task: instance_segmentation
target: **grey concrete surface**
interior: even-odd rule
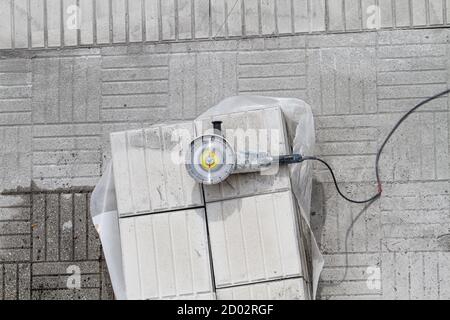
[[[316,154],[327,160],[335,169],[343,188],[355,198],[364,198],[375,191],[373,167],[375,152],[387,132],[404,111],[422,99],[447,88],[450,83],[450,31],[446,29],[384,31],[346,34],[300,35],[283,37],[147,44],[134,44],[96,48],[0,52],[0,185],[3,193],[0,197],[0,298],[76,298],[91,299],[112,297],[109,281],[102,258],[98,240],[87,216],[87,198],[109,158],[109,132],[137,127],[168,120],[191,119],[230,94],[255,94],[299,97],[314,106],[317,141]],[[313,198],[312,223],[326,261],[319,292],[321,299],[354,298],[433,298],[450,299],[450,293],[449,98],[438,99],[410,118],[401,128],[386,149],[381,162],[382,177],[385,182],[383,197],[367,208],[347,203],[337,196],[329,175],[322,166],[316,165]],[[67,289],[68,266],[79,266],[82,276],[82,289]]]
[[[0,21],[2,21],[0,36],[0,49],[23,48],[50,48],[149,42],[221,38],[289,35],[305,33],[340,32],[351,32],[375,29],[430,28],[446,26],[450,25],[450,0],[0,0]]]

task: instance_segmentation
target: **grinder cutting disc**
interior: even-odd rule
[[[198,137],[191,142],[186,157],[186,167],[189,174],[193,179],[200,183],[207,184],[216,184],[223,181],[234,171],[236,160],[236,156],[231,146],[222,136],[212,134]]]

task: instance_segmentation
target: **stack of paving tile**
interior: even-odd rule
[[[225,137],[234,145],[237,139],[230,132],[251,129],[271,130],[278,135],[275,140],[273,134],[247,140],[249,151],[261,144],[267,144],[269,150],[277,150],[282,155],[290,152],[280,108],[273,107],[197,120],[193,122],[157,126],[145,129],[114,133],[111,137],[113,164],[121,237],[123,265],[128,299],[308,299],[310,290],[307,279],[305,250],[302,246],[300,220],[292,190],[287,167],[280,167],[276,174],[262,175],[258,173],[236,174],[218,185],[200,186],[188,174],[182,162],[174,160],[174,155],[183,155],[183,148],[187,147],[186,138],[197,136],[211,130],[211,120],[222,120]]]

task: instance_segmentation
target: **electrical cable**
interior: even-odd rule
[[[357,200],[351,199],[344,195],[338,186],[336,178],[332,168],[326,161],[316,157],[312,156],[306,156],[302,157],[298,162],[308,161],[308,160],[320,162],[326,166],[329,171],[331,175],[336,189],[339,195],[347,201],[353,203],[361,204],[370,202],[381,196],[382,192],[382,185],[379,168],[379,163],[382,152],[385,147],[387,143],[403,121],[405,120],[414,112],[420,107],[440,97],[450,93],[450,89],[448,89],[435,95],[422,101],[407,112],[399,119],[386,137],[381,146],[377,152],[375,162],[375,170],[377,185],[378,189],[376,194],[367,199],[363,200]]]

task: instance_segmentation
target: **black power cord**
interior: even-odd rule
[[[295,156],[300,157],[297,162],[301,162],[311,160],[320,162],[325,165],[330,172],[335,186],[340,196],[346,200],[352,203],[356,203],[361,204],[370,202],[381,196],[382,192],[382,183],[380,178],[379,169],[379,163],[382,152],[387,143],[403,121],[405,120],[414,112],[420,107],[440,97],[450,93],[450,88],[444,91],[424,100],[415,106],[403,115],[397,122],[391,130],[383,142],[376,155],[375,166],[375,170],[377,185],[378,189],[376,194],[369,198],[364,200],[357,200],[351,199],[342,193],[337,183],[335,175],[333,170],[327,162],[319,158],[312,156],[308,156],[302,157],[299,155]]]

